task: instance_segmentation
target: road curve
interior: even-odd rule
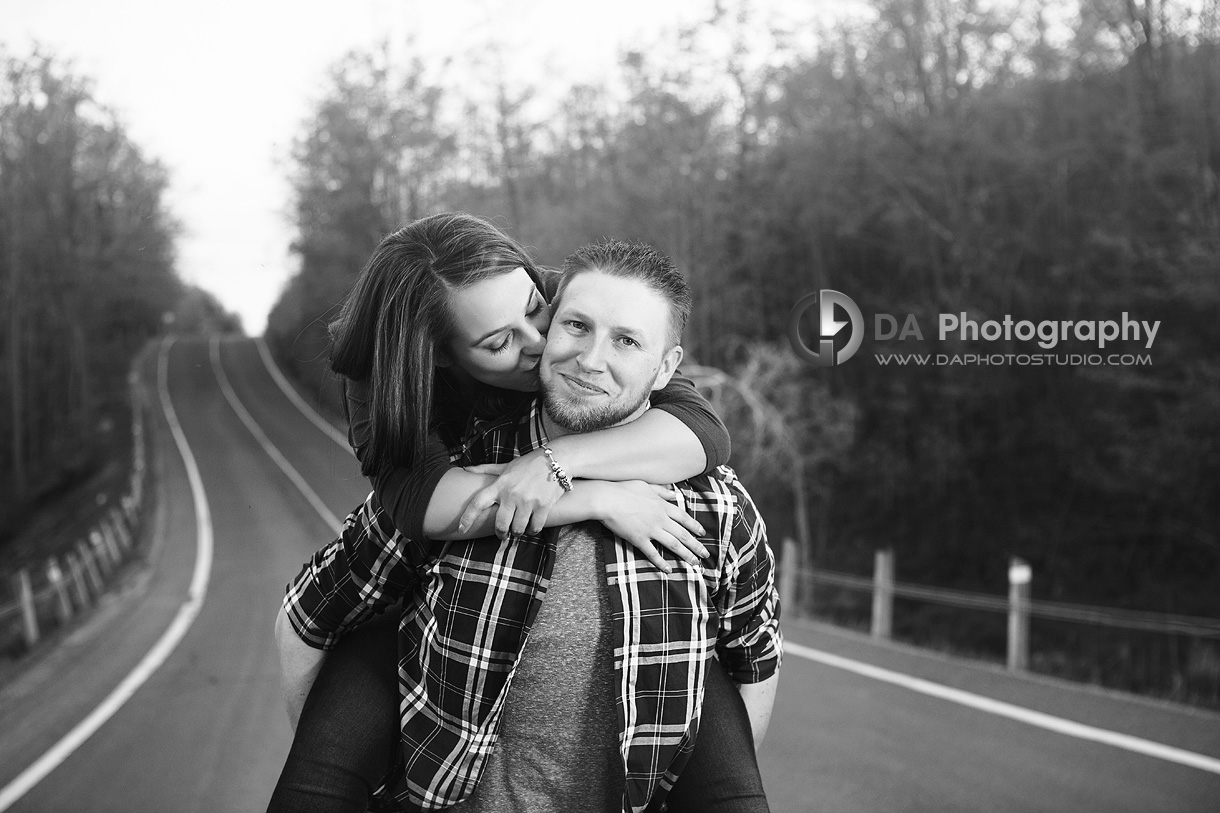
[[[207,339],[180,339],[168,350],[168,393],[200,472],[211,514],[214,548],[208,589],[199,614],[167,659],[107,722],[8,809],[16,811],[262,811],[288,748],[289,732],[279,694],[271,625],[284,585],[313,550],[333,535],[332,521],[354,507],[368,490],[350,453],[306,419],[272,380],[252,340],[225,340],[213,352]],[[789,654],[784,663],[775,715],[760,759],[774,811],[1213,811],[1220,809],[1220,775],[1047,730]],[[4,787],[85,717],[131,672],[167,629],[186,600],[196,557],[196,515],[186,470],[162,415],[155,429],[159,503],[154,523],[157,540],[146,567],[55,650],[39,655],[0,691],[0,787]],[[814,625],[788,624],[789,642],[1096,727],[1220,759],[1220,717],[947,660]],[[141,374],[155,382],[155,353]],[[317,496],[304,497],[287,468]],[[283,456],[278,465],[263,443]],[[248,413],[244,423],[233,401]]]

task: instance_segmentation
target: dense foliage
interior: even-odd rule
[[[142,155],[115,117],[92,99],[89,83],[49,56],[37,54],[27,59],[5,58],[0,62],[0,335],[0,501],[0,539],[16,531],[31,504],[90,475],[110,457],[127,432],[125,379],[133,356],[177,305],[184,288],[173,272],[175,227],[162,200],[168,180],[164,168]]]
[[[335,70],[326,99],[299,145],[296,162],[301,269],[270,319],[270,335],[290,358],[315,358],[324,351],[324,321],[383,232],[418,214],[455,207],[494,218],[553,264],[581,242],[606,234],[650,241],[677,259],[696,291],[696,312],[685,343],[690,356],[750,383],[718,388],[721,409],[734,419],[735,460],[766,510],[773,537],[804,538],[807,562],[867,573],[874,548],[894,548],[901,580],[1001,592],[1009,555],[1033,563],[1036,597],[1219,616],[1220,368],[1211,352],[1220,344],[1220,12],[1215,4],[1087,0],[1069,15],[1070,4],[877,0],[872,21],[810,33],[767,31],[746,2],[716,3],[707,22],[674,36],[670,55],[624,52],[618,76],[604,85],[571,87],[552,115],[530,118],[531,93],[495,85],[487,101],[430,82],[420,62],[395,71],[378,55],[354,56]],[[938,313],[964,313],[977,320],[1137,319],[1162,322],[1154,347],[1122,341],[1120,351],[1151,355],[1146,366],[882,366],[876,352],[964,353],[967,343],[936,335]],[[816,369],[797,362],[784,335],[788,316],[799,297],[824,287],[844,291],[863,309],[868,333],[861,353],[841,367]],[[924,340],[874,340],[873,317],[878,312],[918,318]],[[1012,339],[973,352],[1046,352]],[[1057,347],[1060,354],[1090,349],[1073,339]]]

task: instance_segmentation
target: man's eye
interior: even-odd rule
[[[580,321],[576,320],[567,320],[565,324],[573,330],[579,331],[583,331],[586,327],[584,323]]]
[[[620,337],[619,341],[625,345],[631,347],[638,347],[639,345],[637,341],[629,337]]]

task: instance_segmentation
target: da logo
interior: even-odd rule
[[[816,293],[809,294],[798,301],[791,312],[788,323],[788,335],[793,349],[799,357],[816,366],[829,366],[843,364],[857,352],[861,345],[864,331],[863,318],[860,310],[851,298],[838,291],[823,289]],[[815,351],[806,346],[800,335],[801,316],[818,305],[819,326],[818,333],[820,337],[819,349]],[[836,352],[834,348],[834,338],[843,327],[850,324],[850,338],[846,345]],[[843,309],[848,315],[850,322],[836,320],[834,312],[836,306]]]

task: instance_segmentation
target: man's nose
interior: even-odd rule
[[[604,370],[605,364],[605,355],[603,342],[594,339],[590,339],[584,343],[576,357],[577,364],[584,370],[590,372],[599,372]]]

